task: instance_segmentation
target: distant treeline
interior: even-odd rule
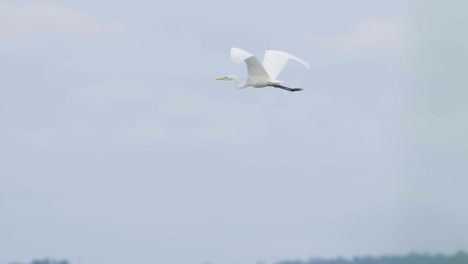
[[[315,258],[308,260],[292,260],[282,261],[276,264],[468,264],[468,255],[465,251],[460,251],[452,255],[438,254],[426,254],[412,253],[405,256],[390,255],[377,257],[372,256],[360,257],[356,257],[349,259],[338,257],[339,258],[329,259]],[[33,260],[27,264],[72,264],[67,260],[41,259],[37,260]],[[24,263],[12,262],[8,264],[22,264]]]
[[[375,257],[371,256],[363,257],[356,257],[349,259],[338,257],[339,258],[330,259],[314,258],[306,261],[302,260],[291,260],[283,261],[276,264],[468,264],[468,254],[463,251],[460,251],[452,255],[438,254],[426,254],[412,253],[405,256],[395,256],[395,255]]]
[[[47,259],[37,259],[39,260],[34,260],[28,263],[29,264],[69,264],[71,263],[67,260],[63,260]],[[22,264],[24,263],[15,262],[11,262],[8,264]]]

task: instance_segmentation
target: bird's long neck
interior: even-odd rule
[[[231,77],[233,78],[234,86],[239,89],[246,88],[247,86],[247,84],[245,83],[241,83],[238,77],[236,76]]]

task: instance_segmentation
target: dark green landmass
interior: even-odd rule
[[[391,255],[382,256],[376,257],[372,256],[360,257],[355,257],[351,259],[347,259],[339,257],[338,258],[330,259],[315,258],[308,260],[292,260],[282,261],[276,264],[468,264],[468,254],[463,251],[460,251],[452,255],[438,254],[426,254],[412,253],[405,256]]]
[[[321,258],[314,258],[307,260],[288,260],[279,262],[275,264],[468,264],[468,255],[465,251],[460,251],[451,255],[441,254],[427,254],[412,253],[404,256],[394,255],[387,255],[375,257],[374,256],[356,257],[348,259],[340,257],[327,259]],[[31,261],[29,264],[72,264],[67,260],[40,259]],[[8,264],[24,264],[22,263],[12,262]]]

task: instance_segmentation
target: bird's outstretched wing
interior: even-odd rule
[[[266,50],[265,53],[263,62],[263,66],[266,71],[270,77],[270,78],[275,79],[276,79],[285,66],[289,60],[290,59],[292,59],[300,63],[305,66],[305,67],[310,68],[309,64],[303,60],[295,56],[283,51],[273,50]]]
[[[247,66],[247,69],[249,77],[257,77],[270,79],[269,78],[268,74],[264,67],[258,59],[252,54],[244,50],[237,48],[232,47],[230,52],[231,58],[233,62],[238,63],[245,62]]]

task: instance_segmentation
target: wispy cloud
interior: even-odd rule
[[[50,33],[62,33],[79,37],[84,37],[107,33],[114,33],[122,31],[123,27],[118,23],[98,21],[79,11],[71,8],[58,5],[51,2],[40,2],[32,1],[21,4],[15,3],[0,3],[0,38],[14,39],[31,37],[32,36]]]
[[[359,21],[347,34],[331,36],[329,35],[312,35],[307,38],[307,42],[314,46],[324,50],[339,53],[343,53],[347,54],[379,49],[398,49],[401,45],[401,26],[396,22],[387,19],[379,18],[372,18]]]

